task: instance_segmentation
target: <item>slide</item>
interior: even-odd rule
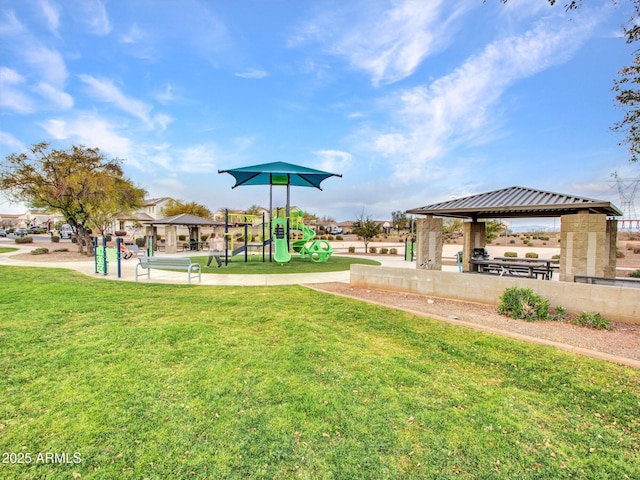
[[[278,217],[272,220],[272,232],[275,251],[274,256],[275,262],[282,264],[287,263],[291,260],[291,255],[288,250],[286,229],[287,225],[287,220],[283,218]]]
[[[305,245],[315,237],[315,232],[311,229],[302,223],[298,223],[300,224],[294,228],[302,231],[302,239],[297,240],[292,242],[292,246],[293,250],[299,253],[304,249]]]

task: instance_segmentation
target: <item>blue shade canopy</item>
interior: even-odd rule
[[[232,188],[245,185],[273,185],[313,187],[322,190],[320,186],[321,182],[326,179],[333,176],[342,177],[342,175],[318,170],[282,162],[273,162],[264,164],[225,170],[219,170],[218,173],[229,173],[236,179],[236,183]]]

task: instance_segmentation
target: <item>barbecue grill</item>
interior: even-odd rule
[[[489,254],[485,248],[474,248],[473,251],[472,256],[472,260],[486,260],[490,259],[490,255]]]

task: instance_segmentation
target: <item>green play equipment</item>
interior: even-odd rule
[[[273,219],[271,223],[273,243],[275,249],[274,258],[275,261],[280,264],[288,263],[291,259],[291,255],[288,249],[287,233],[287,219],[278,216],[277,218]]]
[[[314,262],[324,263],[329,259],[333,252],[329,242],[325,240],[314,240],[315,232],[301,222],[303,212],[298,212],[292,215],[292,230],[298,230],[302,232],[302,239],[295,240],[291,243],[292,249],[300,254],[301,258],[309,257]]]

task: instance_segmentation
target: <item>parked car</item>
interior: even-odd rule
[[[14,231],[14,235],[18,237],[23,237],[27,235],[27,230],[23,228],[19,229],[17,229]]]
[[[0,228],[0,237],[7,237],[7,234],[5,230]]]
[[[30,234],[35,234],[46,233],[46,229],[40,226],[32,226],[27,229],[27,233]]]
[[[61,238],[64,239],[70,239],[73,235],[74,234],[73,229],[69,224],[65,224],[60,227],[59,233]]]
[[[331,231],[331,234],[334,235],[338,235],[343,233],[343,229],[339,227],[333,227]]]

